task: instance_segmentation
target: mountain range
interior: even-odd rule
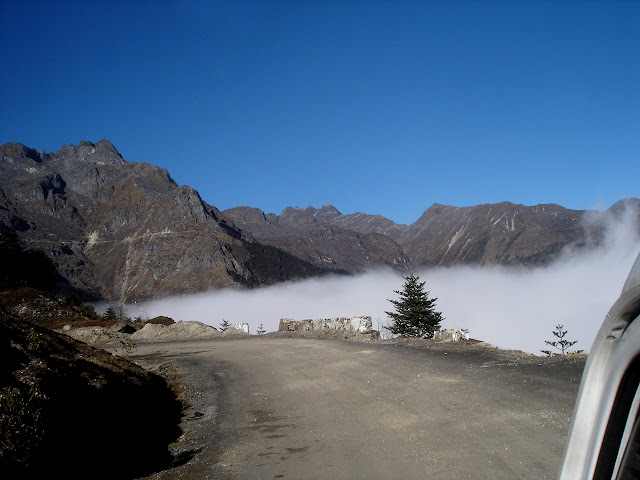
[[[287,208],[279,215],[244,206],[221,211],[206,203],[193,188],[177,185],[166,170],[150,164],[126,161],[108,140],[64,146],[54,153],[39,152],[16,142],[0,146],[0,232],[13,232],[29,248],[42,250],[52,258],[65,286],[86,298],[125,301],[228,287],[257,286],[330,273],[354,274],[373,268],[386,267],[408,272],[417,268],[466,264],[479,265],[535,266],[547,264],[566,252],[595,247],[603,241],[606,221],[628,214],[640,225],[640,199],[624,199],[603,212],[572,210],[553,204],[526,206],[507,202],[466,207],[433,205],[412,225],[400,225],[382,216],[359,213],[344,215],[330,204],[318,208]]]
[[[87,142],[66,146],[54,153],[37,152],[20,144],[10,143],[0,146],[0,230],[14,232],[29,247],[43,250],[50,255],[63,279],[85,297],[115,301],[123,301],[234,286],[258,286],[299,277],[321,274],[325,271],[276,248],[258,243],[251,235],[240,231],[215,208],[204,202],[193,188],[176,184],[166,170],[147,163],[126,162],[110,142],[104,140],[94,144]]]

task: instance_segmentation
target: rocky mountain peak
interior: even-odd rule
[[[353,273],[363,271],[368,268],[384,266],[406,269],[408,261],[399,245],[390,237],[376,232],[360,233],[337,225],[334,221],[345,217],[334,207],[326,203],[319,209],[310,206],[303,209],[294,207],[285,208],[279,217],[273,214],[264,215],[261,210],[238,207],[223,212],[240,228],[256,237],[259,241],[279,248],[315,265],[338,272],[348,272]]]
[[[450,207],[446,205],[437,203],[433,203],[423,214],[423,216],[427,214],[428,213],[437,214],[441,213],[445,210]]]
[[[294,207],[286,207],[282,212],[280,216],[280,220],[284,222],[298,224],[304,224],[315,223],[316,221],[313,207],[308,207],[305,209]]]
[[[315,211],[314,215],[317,220],[322,221],[332,221],[341,216],[342,215],[337,208],[327,203],[325,203],[320,209]]]
[[[242,224],[250,222],[255,223],[266,223],[266,217],[263,211],[257,208],[245,206],[239,206],[226,210],[224,213],[230,217],[232,217],[235,223]]]
[[[609,209],[611,212],[616,214],[621,213],[628,209],[633,211],[634,210],[640,210],[640,199],[634,198],[626,198],[621,200],[620,200],[610,207]]]
[[[43,161],[40,155],[35,149],[29,148],[24,145],[20,143],[14,142],[9,142],[0,146],[0,158],[20,159],[24,158],[28,158],[39,163]]]
[[[55,152],[54,157],[61,160],[69,162],[79,161],[87,162],[99,165],[107,165],[120,166],[127,163],[118,151],[109,140],[103,139],[94,144],[88,141],[81,141],[75,146],[72,144],[63,146],[59,150]]]
[[[260,244],[250,234],[241,232],[214,207],[206,204],[193,188],[175,184],[166,169],[143,162],[126,162],[108,139],[94,143],[85,141],[62,147],[38,164],[20,159],[39,154],[19,144],[4,145],[0,151],[11,160],[0,162],[0,231],[16,232],[25,245],[43,250],[52,257],[57,269],[70,286],[92,297],[119,301],[243,285],[255,286],[322,273],[322,269],[273,247]]]

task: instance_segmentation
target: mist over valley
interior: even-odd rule
[[[305,319],[371,315],[375,329],[385,325],[393,291],[401,288],[403,275],[417,271],[444,317],[443,328],[469,328],[472,337],[500,347],[537,353],[557,323],[563,324],[580,348],[587,350],[606,311],[617,296],[639,247],[640,199],[624,199],[604,211],[578,211],[551,204],[525,206],[507,202],[466,207],[433,205],[412,225],[399,225],[381,216],[361,213],[343,215],[334,206],[287,208],[279,216],[251,207],[239,207],[222,212],[205,202],[193,188],[177,185],[168,172],[151,164],[126,161],[109,141],[64,146],[55,153],[40,152],[13,142],[0,147],[0,230],[15,233],[28,247],[41,249],[52,258],[60,275],[59,289],[74,292],[93,302],[126,304],[131,316],[167,315],[182,320],[197,320],[217,327],[224,319],[232,323],[248,322],[253,333],[261,323],[268,332],[276,329],[280,318]]]
[[[579,341],[574,348],[588,351],[607,311],[619,295],[627,275],[638,253],[639,239],[631,219],[609,225],[605,244],[594,250],[566,255],[549,265],[531,268],[510,268],[502,266],[458,266],[422,269],[417,272],[432,297],[437,297],[437,308],[444,314],[443,328],[468,328],[472,337],[504,349],[515,349],[538,355],[545,346],[544,341],[553,339],[551,332],[557,324],[563,324],[571,340]],[[295,281],[249,290],[222,290],[173,297],[127,305],[130,314],[149,318],[159,315],[167,315],[177,319],[198,321],[218,327],[224,319],[232,323],[249,323],[251,333],[255,333],[261,324],[268,331],[277,330],[280,318],[309,319],[364,315],[371,316],[376,329],[390,323],[385,311],[393,310],[388,299],[398,298],[392,291],[402,289],[402,273],[389,269],[378,269],[351,276],[338,275]]]

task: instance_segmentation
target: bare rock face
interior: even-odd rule
[[[334,221],[342,216],[339,211],[330,205],[326,205],[319,209],[312,208],[300,209],[290,207],[284,210],[280,216],[265,213],[259,209],[248,207],[238,207],[223,211],[224,215],[233,220],[234,224],[242,230],[250,233],[263,243],[277,247],[317,266],[339,272],[358,273],[374,267],[386,266],[404,270],[408,268],[408,259],[400,246],[389,236],[378,232],[362,233],[337,226]]]
[[[397,224],[391,220],[380,215],[373,215],[360,212],[355,213],[336,217],[330,221],[334,225],[361,233],[375,233],[384,234],[389,236],[396,241],[400,236],[409,226]]]
[[[215,208],[205,203],[193,188],[176,184],[166,170],[147,163],[128,163],[109,141],[102,140],[94,144],[87,142],[65,146],[53,154],[39,153],[20,144],[11,143],[0,146],[0,230],[17,232],[20,238],[31,247],[42,249],[53,258],[60,273],[76,288],[97,298],[123,301],[239,285],[258,285],[321,273],[320,269],[272,247],[261,246],[248,234],[243,234]]]
[[[400,246],[413,268],[464,264],[485,265],[494,264],[519,266],[548,264],[564,252],[597,246],[602,242],[607,224],[627,216],[635,223],[637,230],[640,225],[640,199],[627,199],[620,201],[604,212],[572,210],[553,204],[526,206],[507,202],[466,207],[457,207],[434,204],[412,225],[399,225],[382,216],[359,213],[335,216],[328,219],[329,224],[363,234],[382,234],[390,237]]]
[[[411,259],[420,266],[467,264],[535,265],[547,263],[558,256],[562,250],[586,247],[587,238],[582,221],[583,212],[566,209],[557,205],[541,205],[530,207],[505,202],[498,204],[469,207],[456,207],[433,205],[413,224],[403,232],[399,239]]]

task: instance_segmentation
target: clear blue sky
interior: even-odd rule
[[[145,161],[167,168],[177,182],[195,187],[207,202],[221,209],[247,204],[277,214],[287,206],[334,204],[342,213],[364,212],[384,215],[399,223],[413,223],[433,202],[461,206],[508,201],[527,204],[556,203],[575,209],[607,207],[623,197],[640,197],[640,1],[466,1],[315,1],[202,2],[192,1],[58,1],[0,0],[0,101],[0,143],[16,140],[39,150],[54,151],[65,144],[109,138],[128,161]]]

